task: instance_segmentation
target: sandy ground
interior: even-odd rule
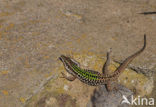
[[[72,52],[82,53],[86,52],[105,56],[109,48],[112,48],[112,58],[118,60],[122,60],[136,51],[143,45],[143,35],[147,34],[147,47],[143,54],[136,58],[132,63],[133,65],[138,66],[156,71],[156,14],[150,15],[142,15],[137,13],[148,11],[156,11],[156,0],[21,0],[0,0],[0,107],[21,107],[32,94],[40,85],[44,81],[51,75],[59,75],[52,73],[53,69],[59,65],[58,57],[62,54],[72,55]],[[151,95],[156,98],[155,91]]]

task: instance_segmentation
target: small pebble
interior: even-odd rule
[[[134,83],[134,80],[131,80],[131,83]]]
[[[68,85],[64,85],[64,90],[66,90],[66,92],[69,88],[69,86]]]

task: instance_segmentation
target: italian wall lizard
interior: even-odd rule
[[[117,79],[119,76],[124,70],[131,61],[137,56],[144,51],[144,50],[146,46],[146,35],[144,35],[144,44],[142,48],[138,51],[132,55],[126,58],[120,66],[111,74],[105,73],[108,71],[108,67],[110,58],[109,56],[110,52],[107,52],[107,59],[104,65],[103,69],[103,73],[99,73],[99,72],[92,70],[83,69],[81,68],[79,63],[73,59],[64,55],[62,55],[58,58],[63,62],[64,68],[65,66],[66,71],[72,75],[72,77],[69,77],[67,76],[62,72],[63,77],[67,79],[68,80],[72,81],[76,79],[77,78],[84,83],[90,85],[94,86],[108,84],[113,81],[117,80]]]

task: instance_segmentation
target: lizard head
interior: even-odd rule
[[[76,65],[77,67],[77,62],[76,62],[72,59],[64,55],[61,55],[59,58],[63,63],[66,67],[67,66]]]
[[[77,62],[69,57],[65,56],[66,55],[61,55],[59,58],[63,63],[64,66],[67,71],[68,73],[69,71],[69,73],[74,75],[73,72],[74,69],[73,66],[79,66],[78,62]]]

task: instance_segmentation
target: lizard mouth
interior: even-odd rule
[[[63,62],[63,60],[60,56],[59,59],[60,60]]]

